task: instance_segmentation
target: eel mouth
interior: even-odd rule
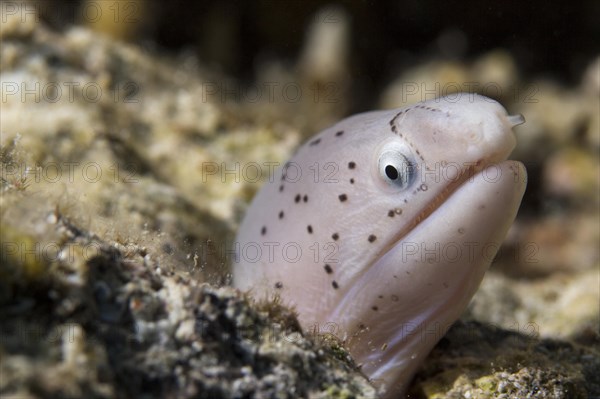
[[[417,226],[432,214],[458,190],[466,183],[482,173],[486,170],[509,161],[505,159],[496,160],[491,157],[487,160],[481,159],[465,168],[457,177],[447,184],[441,192],[424,206],[422,211],[413,218],[406,226],[393,236],[389,243],[382,251],[380,256],[388,252],[397,243],[402,240]]]
[[[424,207],[423,211],[414,218],[409,228],[411,230],[428,217],[457,190],[470,179],[472,179],[478,174],[483,173],[483,170],[498,163],[488,162],[484,163],[481,159],[466,168],[444,188],[442,192],[439,194]]]

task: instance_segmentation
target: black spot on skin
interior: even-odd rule
[[[336,132],[335,136],[338,137],[343,135],[344,133],[344,131],[339,131],[337,132]]]
[[[355,169],[356,165],[356,163],[354,162],[349,162],[348,165],[349,169]]]
[[[311,234],[313,233],[313,230],[311,225],[308,225],[307,228],[308,233]]]
[[[336,241],[339,239],[339,235],[338,233],[334,233],[333,235],[332,233],[332,238],[335,242]]]
[[[308,201],[308,196],[306,195],[304,195],[303,200],[305,203]]]
[[[310,142],[309,144],[310,146],[314,146],[319,144],[321,140],[319,137],[318,139],[316,139]]]
[[[294,200],[295,200],[296,203],[299,203],[301,199],[301,195],[299,194],[297,194]]]
[[[458,229],[458,233],[462,235],[463,234],[465,233],[465,228],[463,227],[461,227]]]
[[[333,272],[333,270],[329,264],[325,264],[327,265],[324,265],[324,268],[327,274],[332,274]]]
[[[279,219],[282,219],[284,217],[284,213],[285,212],[281,211],[279,213]]]
[[[346,194],[342,194],[338,196],[338,197],[341,202],[345,202],[347,200],[347,196]]]
[[[284,185],[280,185],[279,188],[279,192],[282,192],[284,189]]]
[[[334,280],[333,282],[332,280],[332,285],[334,289],[338,289],[339,287],[338,283]]]
[[[383,295],[378,295],[379,300],[380,299],[383,299]]]
[[[372,309],[374,311],[378,311],[378,307],[376,306],[372,306],[371,310]]]
[[[263,235],[265,235],[267,230],[266,226],[263,226],[261,229],[261,235],[265,236]]]
[[[372,234],[370,236],[369,234],[368,241],[371,243],[375,241],[376,240],[376,236]]]
[[[283,286],[282,282],[276,282],[275,285],[274,285],[276,289],[280,289],[284,287]]]
[[[395,211],[393,210],[389,210],[388,213],[388,217],[394,217],[395,215]]]
[[[352,177],[350,180],[350,184],[354,184],[355,181]]]

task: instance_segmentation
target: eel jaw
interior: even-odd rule
[[[375,313],[365,309],[363,323],[372,327],[369,335],[350,343],[350,352],[357,362],[363,364],[362,369],[380,389],[382,398],[397,398],[404,393],[414,374],[426,356],[443,334],[421,335],[414,332],[420,329],[427,331],[448,327],[459,318],[477,289],[517,213],[526,185],[526,174],[524,166],[518,162],[509,160],[487,166],[458,186],[413,229],[376,261],[348,295],[355,298],[372,298],[372,280],[382,281],[376,292],[386,298],[396,295],[400,298],[394,305]],[[431,249],[433,243],[458,245],[462,250],[460,258],[445,257],[442,250],[440,259],[432,263],[426,251],[417,251],[411,256],[407,256],[407,243],[418,244],[419,248]],[[482,172],[490,168],[498,168],[498,179],[494,182]],[[346,306],[338,314],[352,313],[353,308]],[[476,252],[469,252],[474,242]],[[369,306],[369,300],[364,300],[365,306]],[[394,279],[394,274],[402,278]]]
[[[413,220],[402,229],[391,239],[390,243],[382,252],[383,255],[390,249],[396,245],[396,243],[401,241],[421,222],[426,219],[434,212],[456,191],[467,182],[474,179],[478,175],[482,173],[487,169],[493,167],[500,167],[505,160],[495,161],[493,155],[488,161],[480,160],[466,167],[457,178],[450,182],[444,189],[444,190],[423,207],[423,210],[413,218]],[[377,262],[376,258],[373,263]]]

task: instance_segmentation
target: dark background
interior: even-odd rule
[[[523,78],[546,77],[567,84],[576,84],[591,59],[600,53],[600,0],[571,1],[564,0],[504,1],[346,1],[326,2],[311,0],[259,0],[255,1],[215,0],[185,1],[142,0],[135,8],[139,13],[138,23],[132,28],[128,39],[151,49],[175,54],[184,51],[197,55],[203,63],[243,81],[252,81],[261,60],[274,59],[294,62],[304,41],[306,30],[317,11],[326,5],[339,5],[350,15],[351,49],[351,71],[355,84],[369,101],[403,68],[429,59],[450,59],[469,60],[496,48],[504,48],[513,55]],[[55,28],[62,29],[72,21],[70,10],[80,8],[81,0],[48,0],[43,19]],[[456,39],[456,46],[439,46],[441,36]]]

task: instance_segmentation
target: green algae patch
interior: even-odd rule
[[[19,231],[11,226],[3,226],[0,232],[0,243],[2,250],[0,261],[4,266],[0,270],[0,277],[2,281],[7,282],[9,281],[14,282],[24,279],[30,280],[41,279],[48,269],[49,263],[44,257],[42,252],[44,249],[37,238]]]

